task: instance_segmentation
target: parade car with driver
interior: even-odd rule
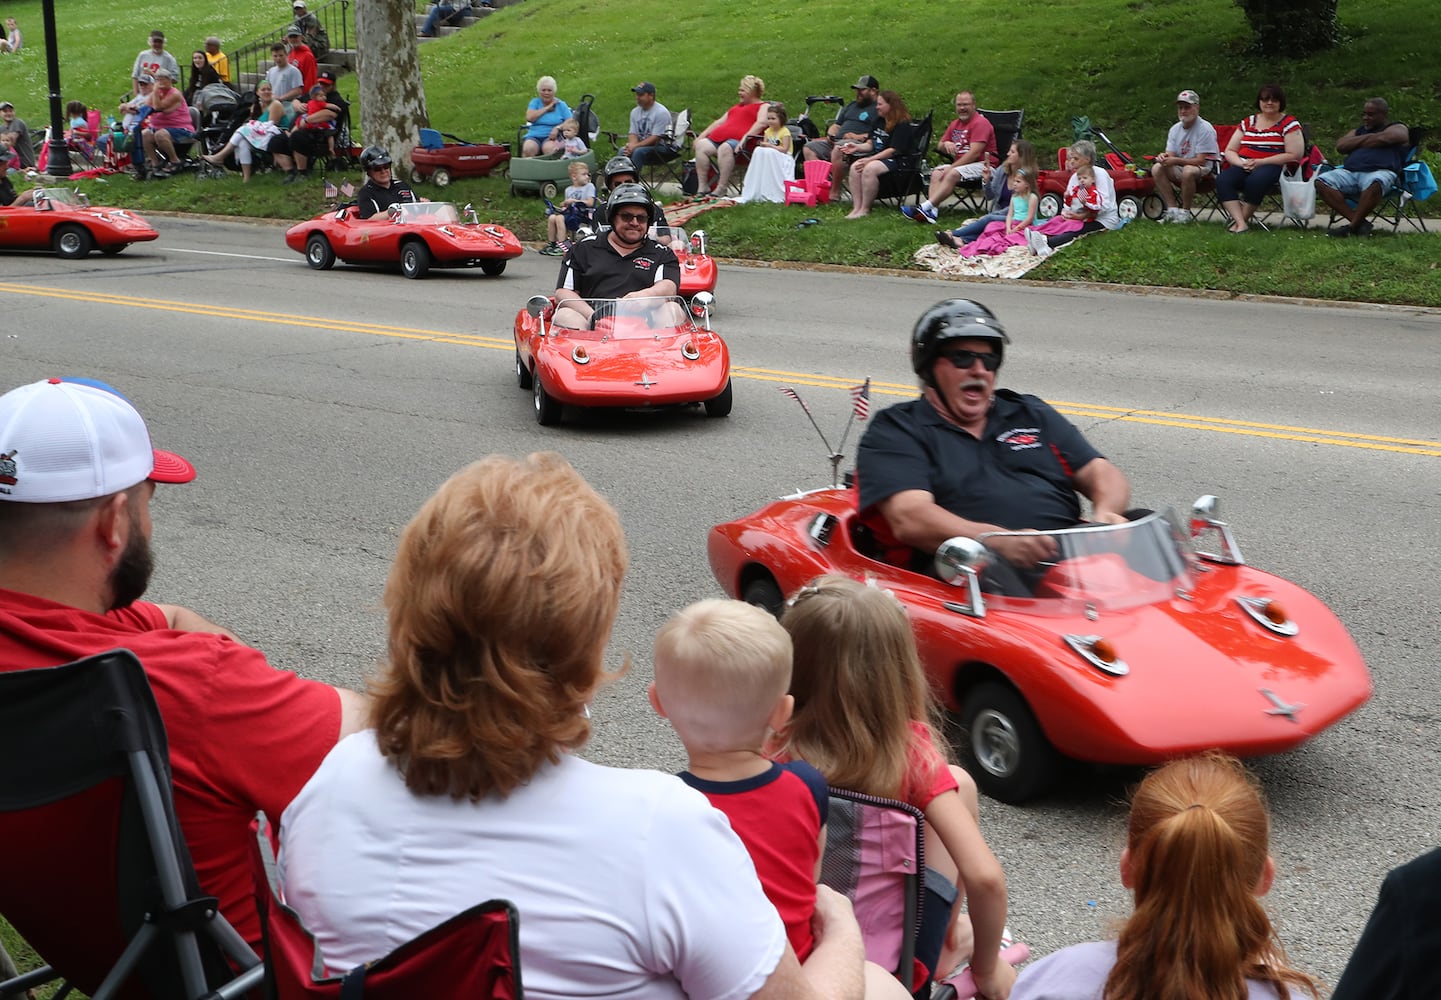
[[[477,267],[486,275],[501,275],[509,260],[524,253],[520,242],[506,227],[482,222],[470,204],[461,209],[448,202],[414,202],[392,205],[386,212],[362,219],[354,204],[325,212],[288,229],[284,238],[289,248],[304,255],[311,268],[328,271],[338,260],[351,264],[398,265],[406,278],[422,278],[433,268]]]
[[[125,209],[91,206],[86,195],[70,188],[42,187],[34,190],[29,204],[0,207],[0,250],[51,251],[65,259],[82,259],[95,249],[106,255],[118,254],[133,243],[157,240],[159,234],[141,217]]]

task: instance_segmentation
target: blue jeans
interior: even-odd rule
[[[660,144],[638,147],[631,152],[630,157],[638,171],[648,163],[657,162],[667,162],[676,158],[678,154],[677,150],[671,147]]]
[[[1007,211],[994,211],[980,218],[968,223],[957,229],[953,230],[952,234],[961,244],[971,243],[981,235],[986,225],[994,221],[1005,221],[1008,216]]]
[[[442,22],[448,25],[453,24],[458,12],[456,7],[447,0],[440,0],[429,13],[421,29],[421,34],[428,36],[433,36]]]

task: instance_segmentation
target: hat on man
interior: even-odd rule
[[[13,109],[14,105],[8,101],[0,101],[0,110],[9,109]]]
[[[156,40],[165,41],[165,35],[163,31],[158,29],[156,29],[151,32],[149,37],[152,42]]]
[[[1184,90],[1176,97],[1176,102],[1191,105],[1199,105],[1200,102],[1198,94],[1193,90]]]
[[[151,74],[143,73],[136,78],[140,84],[149,85],[154,83],[154,78]]]
[[[649,94],[653,95],[657,92],[654,84],[649,82],[643,82],[630,89],[637,94]]]
[[[105,497],[149,480],[167,483],[184,483],[195,479],[195,468],[185,459],[172,453],[153,449],[145,422],[131,404],[113,388],[94,380],[53,378],[11,390],[0,398],[0,502],[57,503]]]
[[[874,76],[868,75],[863,75],[858,79],[857,83],[853,84],[851,89],[857,90],[870,89],[879,89],[879,82]]]
[[[319,73],[317,77],[318,82],[329,83],[335,83],[337,78],[333,72],[328,70]]]
[[[294,0],[292,5],[293,9],[305,9],[307,5],[306,4],[305,0]]]
[[[303,37],[303,33],[299,26],[295,24],[291,24],[286,31],[286,37]]]

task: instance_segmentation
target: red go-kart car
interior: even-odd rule
[[[689,306],[679,297],[667,297],[582,300],[589,316],[543,295],[533,296],[514,319],[515,367],[519,388],[531,390],[538,422],[544,426],[559,423],[563,406],[642,408],[701,403],[710,417],[726,417],[733,407],[728,348],[723,339],[709,328],[709,293],[700,292]]]
[[[393,205],[388,212],[361,220],[354,205],[327,212],[287,229],[285,238],[288,247],[303,254],[311,267],[328,271],[338,259],[351,264],[399,264],[404,277],[423,278],[432,267],[478,267],[487,275],[501,275],[508,260],[523,254],[523,246],[509,230],[495,224],[481,224],[473,207],[466,205],[463,216],[453,203],[446,202],[421,202]]]
[[[35,190],[32,204],[0,208],[0,249],[19,250],[51,250],[64,259],[83,259],[94,249],[109,255],[117,254],[133,243],[156,240],[159,234],[142,218],[124,209],[91,206],[87,196],[75,190],[64,188],[40,188]]]
[[[697,231],[688,235],[684,228],[656,226],[650,230],[650,237],[667,245],[676,255],[680,263],[681,275],[679,294],[688,300],[701,291],[714,293],[717,280],[717,265],[707,252],[707,237],[705,231]]]
[[[963,756],[979,786],[993,798],[1018,803],[1043,792],[1055,774],[1061,756],[1098,763],[1144,765],[1216,747],[1244,757],[1289,751],[1338,721],[1369,699],[1372,681],[1355,643],[1326,605],[1301,587],[1246,565],[1227,524],[1216,519],[1215,497],[1198,500],[1187,531],[1168,510],[1121,525],[1089,525],[1050,533],[1055,555],[1037,566],[1015,567],[972,539],[951,539],[937,551],[935,577],[911,570],[912,550],[883,549],[858,516],[851,489],[825,489],[786,497],[747,517],[712,528],[709,537],[709,560],[718,582],[728,594],[779,611],[783,598],[823,573],[839,573],[888,589],[905,605],[932,685],[949,709],[958,710],[965,733]],[[1194,540],[1220,538],[1216,553],[1198,553]]]
[[[511,148],[508,144],[474,143],[450,134],[423,128],[420,132],[422,143],[411,150],[411,181],[418,184],[429,178],[439,187],[446,187],[453,179],[489,176],[492,171],[511,161]]]

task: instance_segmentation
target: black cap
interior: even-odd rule
[[[879,82],[874,76],[868,75],[864,75],[859,78],[856,84],[853,84],[851,89],[859,90],[866,89],[879,89]]]
[[[643,82],[632,88],[633,93],[640,94],[649,94],[653,95],[657,92],[654,84],[649,82]]]

